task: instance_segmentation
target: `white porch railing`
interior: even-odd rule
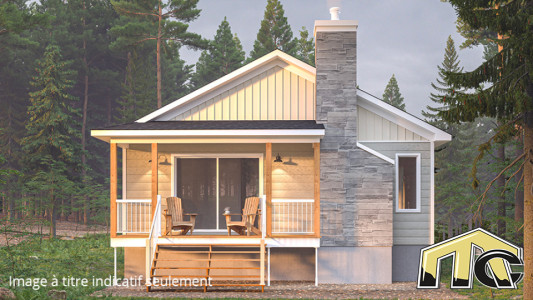
[[[313,213],[314,199],[272,199],[272,234],[313,234],[313,228],[314,217]]]
[[[151,207],[151,199],[116,199],[117,207],[117,233],[148,233],[150,229]]]
[[[161,228],[161,196],[157,194],[157,202],[153,219],[151,225],[149,233],[149,237],[146,241],[147,245],[146,258],[146,278],[147,280],[151,278],[151,269],[159,237],[162,235]]]

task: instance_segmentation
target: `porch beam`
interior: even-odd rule
[[[266,236],[269,237],[272,235],[272,143],[266,143],[265,156],[265,183],[266,205]]]
[[[151,216],[150,223],[153,219],[157,203],[158,187],[158,144],[156,143],[152,143],[151,146],[151,197],[152,201]]]
[[[320,143],[313,143],[314,155],[314,224],[314,234],[316,237],[320,237]]]
[[[117,143],[110,143],[110,236],[113,238],[117,236],[117,206],[116,202],[117,198]]]

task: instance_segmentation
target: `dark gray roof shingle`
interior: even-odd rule
[[[292,121],[283,120],[267,121],[152,121],[144,123],[139,123],[135,122],[94,129],[92,130],[258,130],[265,129],[263,130],[304,129],[324,129],[323,124],[318,124],[313,120],[296,120]]]

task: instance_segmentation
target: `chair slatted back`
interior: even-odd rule
[[[245,201],[245,205],[243,209],[243,217],[244,219],[244,215],[253,215],[252,220],[252,224],[254,224],[258,208],[260,198],[258,197],[247,197]]]
[[[183,214],[182,203],[181,198],[177,197],[169,197],[168,196],[167,201],[168,210],[171,215],[172,221],[173,224],[184,221],[183,220]]]

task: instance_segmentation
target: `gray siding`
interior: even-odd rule
[[[410,213],[399,213],[395,212],[396,202],[396,190],[393,194],[394,203],[393,208],[393,241],[394,245],[425,245],[429,243],[430,235],[430,223],[431,171],[431,163],[430,142],[360,142],[364,145],[394,160],[397,153],[420,153],[421,157],[421,211]]]

